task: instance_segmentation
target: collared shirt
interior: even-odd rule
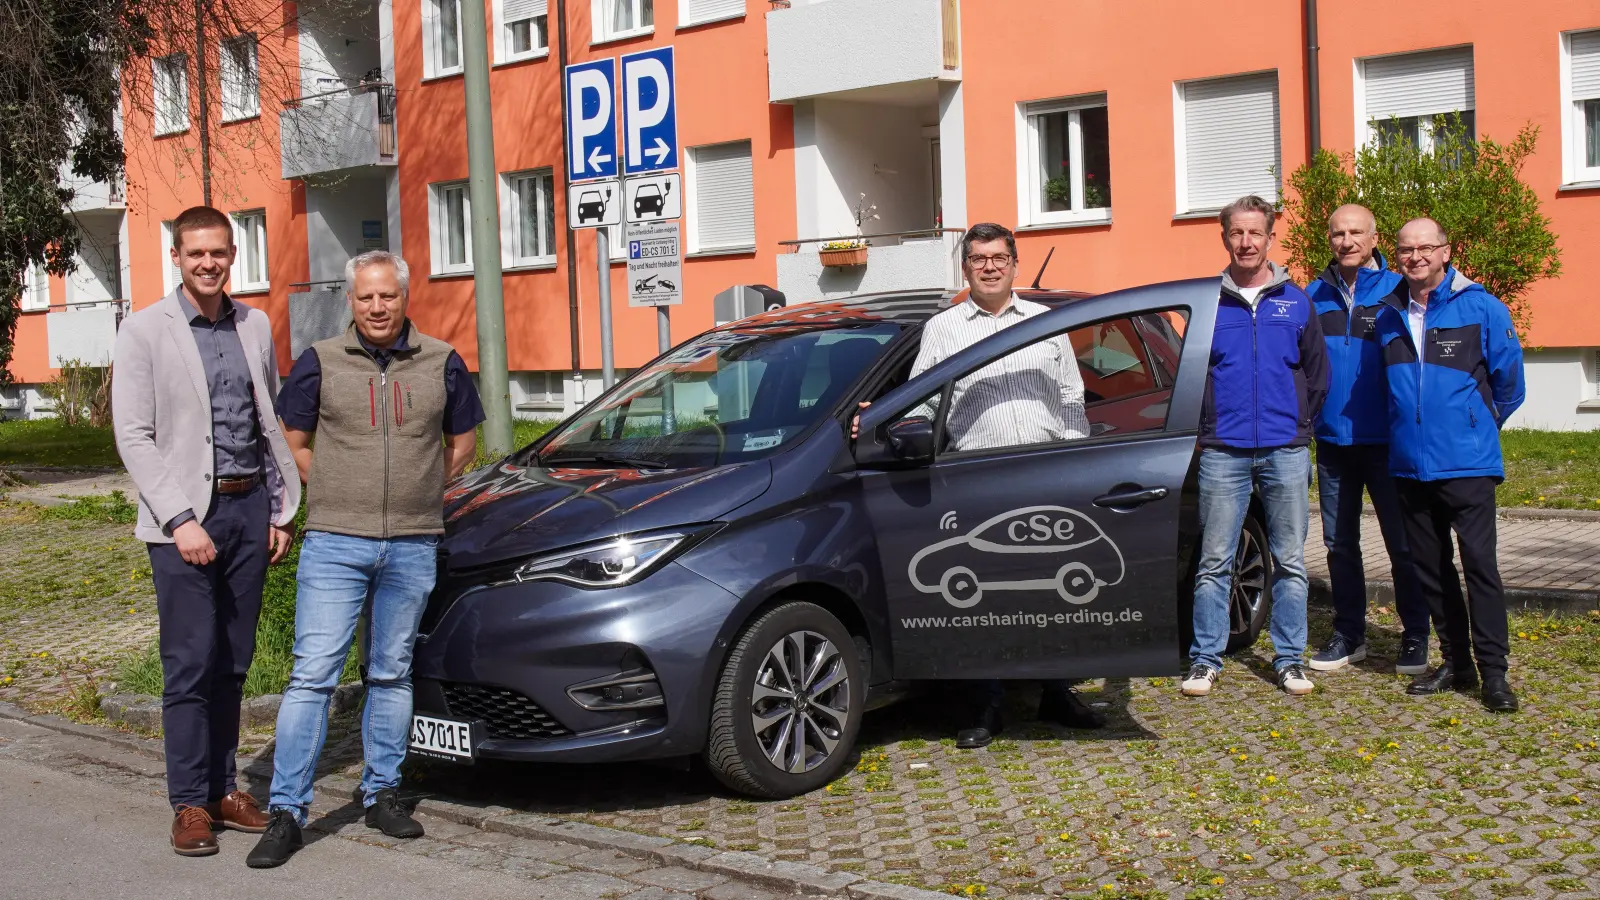
[[[277,398],[277,411],[283,422],[297,431],[316,431],[320,409],[321,363],[314,348],[307,348],[295,362]],[[442,426],[443,434],[456,435],[472,430],[486,418],[479,396],[464,362],[457,352],[452,351],[447,360],[444,373],[446,400]],[[386,369],[394,354],[410,349],[409,338],[412,326],[408,319],[400,335],[390,349],[380,349],[356,332],[360,344],[374,359],[382,369]]]
[[[1420,302],[1408,291],[1408,323],[1414,346],[1420,359],[1423,352],[1423,337],[1425,329],[1425,318],[1427,309],[1426,298]]]
[[[180,288],[178,298],[183,314],[188,321],[204,368],[213,416],[214,473],[217,478],[244,477],[259,474],[262,465],[260,424],[253,396],[247,358],[236,328],[236,309],[231,299],[223,295],[219,318],[214,323],[200,313]]]
[[[1084,408],[1084,389],[1075,354],[1066,333],[1024,347],[955,382],[946,426],[956,450],[986,449],[1083,438],[1091,432]],[[973,344],[1005,328],[1049,310],[1047,306],[1013,296],[1004,308],[992,315],[970,299],[936,315],[925,325],[920,349],[912,371],[913,377]]]

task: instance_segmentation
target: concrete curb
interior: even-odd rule
[[[806,864],[768,860],[754,853],[728,851],[543,815],[521,812],[502,806],[477,807],[424,796],[415,807],[418,814],[474,828],[534,840],[559,842],[608,851],[665,866],[673,866],[755,882],[782,893],[868,900],[936,900],[949,896],[938,892],[875,881]],[[73,736],[93,739],[109,749],[101,763],[127,769],[126,762],[117,760],[117,749],[130,751],[147,760],[163,760],[163,749],[157,739],[135,737],[92,726],[79,725],[57,716],[33,715],[11,704],[0,701],[0,716]],[[317,780],[313,791],[324,799],[341,804],[362,798],[358,781],[334,774]],[[259,762],[249,768],[251,774],[261,775],[263,767]]]
[[[141,694],[116,694],[102,699],[101,712],[110,721],[151,732],[159,731],[161,727],[162,702],[159,698]],[[282,694],[270,694],[248,699],[241,704],[241,724],[244,728],[269,727],[275,725],[282,698]],[[364,696],[364,686],[359,683],[347,683],[337,687],[333,694],[331,708],[332,714],[342,714],[358,707]]]
[[[1526,507],[1505,507],[1497,509],[1497,515],[1502,518],[1520,520],[1558,520],[1600,523],[1600,510],[1580,509],[1550,509]],[[1310,515],[1320,517],[1320,504],[1313,501],[1310,505]],[[1376,517],[1375,509],[1368,504],[1363,506],[1363,516]]]
[[[1506,586],[1504,590],[1508,609],[1573,614],[1582,614],[1600,609],[1600,591],[1592,591]],[[1396,600],[1392,581],[1367,578],[1366,589],[1369,604],[1392,606]],[[1314,576],[1309,579],[1309,598],[1311,602],[1332,608],[1331,584],[1327,578]]]

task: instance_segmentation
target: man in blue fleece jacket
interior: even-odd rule
[[[1286,271],[1267,260],[1275,215],[1274,207],[1258,196],[1246,196],[1221,210],[1222,238],[1231,260],[1223,275],[1200,430],[1199,501],[1202,530],[1199,567],[1194,597],[1191,667],[1180,688],[1188,696],[1208,695],[1219,676],[1230,632],[1234,558],[1252,495],[1259,491],[1267,520],[1268,541],[1274,574],[1271,627],[1278,687],[1299,696],[1314,689],[1305,672],[1307,578],[1303,556],[1309,508],[1310,452],[1314,424],[1327,392],[1328,377],[1323,333],[1310,298],[1290,281]]]
[[[1442,664],[1409,685],[1407,693],[1423,695],[1481,686],[1482,703],[1493,712],[1514,712],[1519,704],[1508,682],[1509,631],[1503,588],[1497,565],[1495,487],[1505,477],[1498,430],[1525,399],[1522,352],[1507,306],[1452,267],[1450,240],[1436,220],[1421,217],[1405,224],[1397,235],[1396,254],[1406,283],[1393,293],[1376,321],[1389,385],[1390,465],[1398,485],[1408,540],[1421,586],[1437,624]],[[1452,530],[1459,541],[1466,586],[1465,599],[1453,559]]]
[[[1391,563],[1396,608],[1402,623],[1401,649],[1394,668],[1400,674],[1419,675],[1427,670],[1429,615],[1409,553],[1395,482],[1389,472],[1388,391],[1375,321],[1387,298],[1403,280],[1400,274],[1389,271],[1381,254],[1376,252],[1377,230],[1374,216],[1365,206],[1350,204],[1337,208],[1328,221],[1328,239],[1334,259],[1306,291],[1314,302],[1325,338],[1330,370],[1329,392],[1316,425],[1316,461],[1322,520],[1334,604],[1333,635],[1308,663],[1313,670],[1334,671],[1366,658],[1366,582],[1360,534],[1364,491],[1370,494]]]

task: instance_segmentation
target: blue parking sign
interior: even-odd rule
[[[677,169],[679,152],[676,125],[674,54],[670,46],[623,55],[621,59],[624,147],[624,172],[632,174]]]
[[[607,58],[567,66],[565,71],[566,111],[565,133],[568,144],[568,182],[603,178],[614,178],[617,174],[617,160],[615,104],[615,60]]]

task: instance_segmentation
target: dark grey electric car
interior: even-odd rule
[[[413,753],[445,759],[495,758],[584,762],[701,755],[717,777],[736,790],[768,798],[803,793],[834,778],[849,755],[864,713],[915,680],[1169,675],[1178,671],[1186,640],[1197,521],[1194,482],[1198,427],[1219,285],[1214,279],[1158,285],[1094,297],[1061,292],[1023,292],[1054,309],[1009,327],[911,379],[922,324],[952,301],[935,291],[788,306],[706,332],[649,363],[535,443],[456,482],[448,489],[439,578],[416,648]],[[1009,353],[1074,353],[1083,379],[1092,434],[1083,440],[960,452],[948,448],[943,417],[957,379],[980,378]],[[1253,641],[1264,621],[1271,588],[1258,515],[1246,524],[1236,568],[1234,647]],[[850,439],[849,419],[864,401],[859,440]]]

